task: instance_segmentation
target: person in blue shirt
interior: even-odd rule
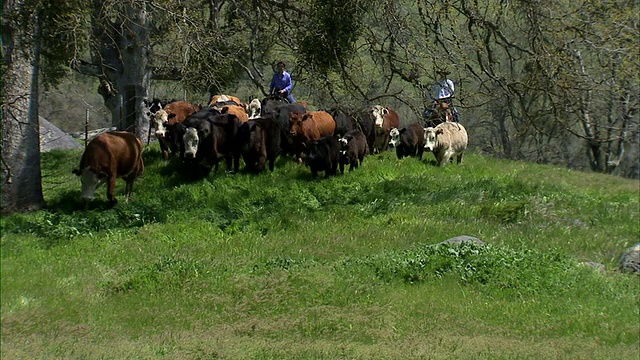
[[[290,74],[285,69],[286,67],[284,62],[281,61],[277,63],[277,70],[274,74],[270,84],[269,94],[276,95],[286,98],[290,103],[295,103],[296,101],[291,92],[293,86],[293,82]]]
[[[460,123],[460,115],[458,109],[453,105],[452,100],[455,94],[455,86],[452,80],[446,77],[451,73],[445,70],[438,70],[437,73],[440,78],[433,86],[429,95],[429,99],[432,103],[431,107],[427,108],[423,115],[426,122],[429,119],[438,102],[441,101],[447,102],[452,108],[455,121]]]

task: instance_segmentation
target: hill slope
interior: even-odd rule
[[[105,210],[104,187],[93,207],[84,211],[78,199],[80,182],[70,173],[80,158],[80,151],[54,151],[43,155],[43,184],[49,210],[2,218],[2,356],[9,358],[167,358],[263,358],[442,359],[550,358],[631,359],[638,358],[638,278],[613,272],[621,252],[639,240],[640,225],[638,181],[527,163],[496,160],[469,153],[463,166],[435,167],[431,153],[422,162],[414,158],[399,160],[390,152],[366,158],[361,169],[330,179],[311,179],[309,170],[287,159],[278,159],[275,173],[228,175],[221,171],[202,180],[181,175],[178,164],[162,162],[155,144],[145,153],[146,175],[135,184],[133,200]],[[439,242],[459,234],[481,238],[489,246],[434,247]],[[579,264],[586,260],[605,264],[606,273]],[[118,182],[118,196],[123,200],[124,183]]]

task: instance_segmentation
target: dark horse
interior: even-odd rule
[[[432,108],[429,117],[425,119],[425,126],[430,127],[434,127],[444,122],[455,122],[454,115],[452,109],[452,105],[448,102],[444,100],[435,100]]]
[[[261,102],[261,115],[264,115],[268,113],[272,113],[276,107],[281,106],[279,105],[289,104],[288,99],[284,96],[274,94],[266,96]]]

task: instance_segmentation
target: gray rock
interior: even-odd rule
[[[39,118],[40,128],[40,136],[41,152],[46,152],[57,149],[66,150],[74,149],[83,147],[84,146],[71,136],[60,129],[42,117]]]
[[[603,264],[591,261],[586,261],[588,262],[582,262],[580,263],[581,265],[591,267],[602,272],[605,272],[606,270],[605,266]]]
[[[636,243],[635,245],[626,250],[620,258],[619,265],[619,270],[625,273],[640,274],[640,243]]]
[[[468,242],[473,243],[479,245],[485,245],[486,243],[479,239],[475,237],[463,235],[459,236],[457,236],[446,240],[436,245],[448,244],[452,244],[457,245]]]

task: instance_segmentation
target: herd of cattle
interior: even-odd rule
[[[460,164],[468,141],[466,129],[458,123],[445,121],[426,128],[417,123],[401,127],[398,114],[390,107],[376,105],[360,111],[348,111],[336,109],[324,111],[308,111],[303,103],[289,103],[286,99],[271,96],[262,100],[254,99],[246,105],[237,97],[226,95],[217,95],[204,107],[184,101],[175,101],[164,104],[156,100],[148,104],[150,120],[165,160],[172,156],[179,158],[187,171],[206,175],[217,171],[219,162],[224,159],[227,171],[238,172],[241,157],[247,169],[255,174],[264,171],[267,165],[273,171],[276,158],[280,156],[294,156],[298,163],[306,163],[315,178],[320,171],[327,177],[344,172],[345,165],[349,165],[349,172],[361,165],[365,156],[386,151],[390,146],[395,148],[397,157],[418,156],[421,160],[424,151],[433,152],[439,166],[444,166],[455,156]],[[143,174],[142,143],[133,133],[113,131],[99,135],[88,144],[82,156],[79,168],[73,170],[74,174],[81,176],[83,199],[90,200],[94,197],[96,188],[104,182],[108,183],[107,196],[111,205],[118,203],[114,195],[116,179],[120,177],[126,180],[126,197],[130,196],[134,180]]]

